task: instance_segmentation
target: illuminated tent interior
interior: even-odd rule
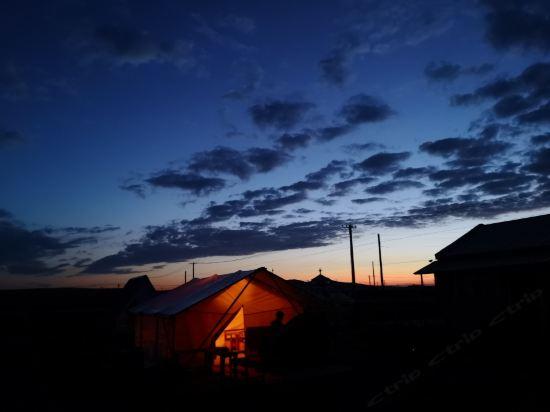
[[[284,312],[284,323],[303,312],[303,302],[292,286],[283,279],[263,268],[248,271],[240,271],[224,275],[215,275],[205,278],[195,279],[170,291],[159,295],[131,309],[134,318],[136,346],[143,349],[146,358],[150,360],[169,359],[177,359],[179,363],[190,366],[204,364],[206,355],[216,348],[225,348],[229,351],[248,356],[258,351],[258,337],[273,321],[278,311]]]

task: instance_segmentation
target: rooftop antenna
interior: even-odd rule
[[[322,270],[323,269],[319,268],[319,273],[320,277],[322,274]]]

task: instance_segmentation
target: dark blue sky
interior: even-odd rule
[[[480,221],[543,213],[550,207],[550,102],[550,3],[544,0],[422,1],[179,2],[83,1],[4,1],[0,7],[0,220],[0,282],[10,286],[24,286],[113,281],[143,271],[176,280],[188,260],[221,261],[257,253],[275,252],[277,269],[290,276],[305,276],[322,264],[337,275],[346,275],[347,262],[344,256],[305,259],[293,252],[308,248],[329,248],[342,243],[341,224],[351,221],[359,225],[359,237],[378,232],[400,235],[468,227]],[[387,251],[397,261],[403,257],[426,259],[456,234],[421,244],[402,244]],[[212,266],[213,271],[265,264],[266,258]],[[395,268],[396,275],[410,273],[408,268]]]

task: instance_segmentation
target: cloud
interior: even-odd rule
[[[385,120],[394,114],[391,108],[383,102],[375,97],[364,94],[358,94],[349,98],[347,102],[343,106],[339,112],[339,115],[344,118],[349,125],[357,125],[367,123],[379,122]]]
[[[248,111],[251,116],[254,123],[261,128],[272,128],[280,130],[286,130],[292,128],[302,121],[306,113],[315,106],[313,103],[300,101],[269,100],[262,103],[258,103],[251,106]]]
[[[349,75],[349,70],[347,67],[349,59],[348,55],[342,51],[335,51],[330,56],[319,61],[319,67],[321,71],[321,75],[322,79],[331,84],[338,86],[342,86],[345,82]]]
[[[397,179],[403,179],[420,178],[427,177],[431,173],[435,171],[434,167],[429,166],[427,167],[410,167],[401,169],[394,172],[393,177]]]
[[[141,31],[131,27],[127,27],[111,25],[103,25],[96,28],[92,35],[92,38],[84,43],[83,48],[86,54],[86,60],[91,61],[103,60],[108,61],[117,66],[127,65],[136,66],[155,62],[172,64],[183,70],[194,66],[196,62],[192,54],[193,48],[193,43],[183,40],[175,41],[157,40],[148,31]]]
[[[530,158],[525,170],[531,171],[529,172],[540,174],[546,177],[550,175],[550,147],[545,147],[532,151],[529,155]]]
[[[219,146],[214,149],[193,154],[188,165],[189,170],[196,172],[203,172],[224,173],[236,176],[242,179],[247,179],[253,174],[254,170],[253,166],[248,162],[242,152],[228,147]]]
[[[506,118],[515,115],[524,111],[528,109],[533,106],[534,102],[529,97],[525,97],[516,93],[515,95],[506,96],[499,100],[492,108],[493,113],[499,118]]]
[[[276,143],[278,147],[285,151],[290,152],[294,151],[298,149],[307,147],[312,139],[312,136],[308,133],[286,133],[276,138]]]
[[[463,67],[459,64],[455,64],[445,61],[436,62],[432,61],[425,68],[424,73],[426,77],[432,81],[441,82],[452,82],[462,75],[485,75],[494,69],[494,65],[486,63],[477,66]]]
[[[350,179],[338,182],[333,185],[331,192],[327,195],[330,197],[341,197],[345,196],[349,194],[353,188],[359,185],[365,185],[370,183],[375,179],[371,177],[357,177],[359,178]]]
[[[483,0],[489,11],[486,17],[486,38],[493,47],[499,50],[517,49],[531,51],[539,51],[545,53],[550,51],[550,4],[545,0],[525,0],[521,1]]]
[[[149,227],[146,234],[138,242],[127,245],[124,249],[117,253],[97,260],[88,266],[82,273],[87,274],[107,274],[114,273],[122,268],[150,264],[179,262],[212,256],[239,256],[262,252],[288,250],[324,246],[331,243],[341,235],[340,221],[336,219],[324,219],[298,222],[284,225],[248,228],[210,227],[190,225],[186,223],[177,222],[162,226]]]
[[[5,130],[0,130],[0,149],[10,146],[20,144],[24,142],[24,139],[20,132],[15,131]]]
[[[420,150],[429,154],[449,159],[448,164],[452,165],[465,167],[483,165],[495,160],[497,156],[505,154],[513,146],[510,143],[494,139],[476,138],[468,138],[454,137],[425,142],[420,145]]]
[[[344,176],[348,166],[347,162],[334,160],[322,168],[306,175],[304,179],[288,185],[277,188],[269,187],[253,190],[248,190],[240,194],[238,199],[229,200],[219,204],[212,202],[203,210],[200,217],[189,221],[190,224],[206,225],[230,219],[234,217],[245,218],[260,216],[270,216],[284,213],[283,207],[302,202],[307,199],[308,191],[324,188],[332,177],[336,175]]]
[[[3,220],[9,220],[13,218],[13,216],[9,211],[0,208],[0,221]]]
[[[550,133],[545,133],[547,134],[535,135],[537,136],[532,136],[530,140],[532,144],[537,145],[544,145],[550,143]]]
[[[353,203],[361,205],[371,203],[382,201],[387,199],[382,197],[371,197],[367,198],[359,198],[350,200],[353,202]]]
[[[366,192],[370,194],[381,195],[390,193],[395,192],[401,190],[415,188],[421,188],[425,186],[421,182],[410,180],[393,180],[380,183],[374,186],[367,188]]]
[[[123,190],[132,192],[140,197],[144,198],[149,187],[178,189],[196,196],[204,196],[223,189],[229,184],[226,180],[216,175],[223,174],[235,176],[242,180],[246,180],[256,173],[266,173],[285,164],[291,160],[292,156],[282,149],[278,149],[254,147],[241,151],[223,146],[219,146],[211,150],[194,153],[186,165],[181,168],[170,168],[153,173],[147,178],[128,178],[119,187]]]
[[[132,179],[128,179],[123,183],[118,186],[122,190],[128,191],[133,193],[142,199],[146,197],[146,185],[142,183],[132,181],[134,180]]]
[[[12,215],[4,210],[0,210],[0,269],[16,275],[52,275],[61,273],[66,265],[49,265],[47,261],[62,255],[71,250],[96,241],[95,237],[78,237],[64,238],[53,236],[46,230],[30,230],[14,220]]]
[[[248,179],[255,173],[266,173],[288,162],[292,158],[285,151],[274,149],[254,147],[243,151],[239,151],[228,147],[219,146],[214,149],[196,153],[192,156],[188,166],[188,169],[194,172],[205,173],[223,173],[236,176],[242,180]]]
[[[343,146],[343,149],[347,152],[351,154],[357,154],[361,152],[374,150],[379,149],[384,149],[385,147],[383,144],[371,142],[368,142],[364,143],[356,143]]]
[[[550,102],[547,102],[536,109],[520,115],[517,118],[520,124],[546,124],[550,123]]]
[[[164,170],[145,180],[147,183],[154,187],[169,188],[176,188],[193,194],[199,196],[220,190],[226,186],[226,182],[224,179],[211,177],[206,177],[192,173],[183,173],[173,170]]]
[[[265,173],[281,166],[291,160],[291,156],[284,151],[266,148],[262,148],[254,147],[256,148],[251,148],[245,151],[245,156],[247,161],[254,166],[255,170],[259,173]]]
[[[343,123],[344,124],[337,124],[329,126],[321,127],[314,131],[316,137],[318,141],[322,142],[326,142],[345,135],[349,133],[355,129],[355,125]]]
[[[359,163],[355,164],[355,168],[364,172],[374,175],[380,175],[392,172],[393,171],[398,168],[398,165],[410,157],[410,152],[397,152],[393,153],[385,152],[381,152],[367,158]]]
[[[94,235],[112,232],[120,230],[120,226],[107,225],[102,226],[84,227],[73,226],[57,228],[48,228],[44,229],[44,232],[50,234],[54,233],[77,234],[90,234]]]
[[[516,119],[520,123],[542,123],[547,121],[548,115],[548,100],[550,96],[550,63],[543,63],[539,62],[531,65],[524,69],[518,76],[498,78],[469,93],[455,95],[451,97],[451,104],[457,106],[476,104],[489,100],[497,100],[492,109],[492,113],[499,118],[506,118],[517,115]],[[528,110],[532,110],[527,113],[522,113]]]
[[[348,79],[350,74],[350,69],[349,67],[355,55],[358,51],[360,47],[360,39],[355,35],[348,32],[347,34],[340,36],[337,46],[333,49],[327,57],[320,60],[318,64],[321,72],[321,79],[328,83],[340,87],[344,85]]]
[[[318,65],[321,73],[321,78],[328,83],[340,87],[349,80],[351,73],[351,67],[358,58],[367,54],[372,54],[384,53],[405,46],[415,46],[429,39],[442,34],[452,27],[454,20],[459,14],[459,4],[453,0],[412,2],[405,0],[395,0],[390,3],[374,1],[350,2],[349,14],[343,21],[345,28],[337,37],[336,44],[325,57],[320,60]]]
[[[426,224],[439,222],[449,218],[472,219],[489,219],[513,212],[536,210],[550,206],[550,191],[539,192],[537,191],[531,192],[512,193],[494,198],[486,199],[482,199],[475,195],[468,197],[469,200],[459,201],[426,202],[422,205],[416,206],[411,208],[405,213],[396,213],[395,215],[382,218],[379,223],[391,227],[418,227]]]

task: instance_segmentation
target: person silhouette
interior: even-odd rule
[[[276,311],[275,318],[271,323],[270,327],[271,331],[271,336],[274,338],[278,337],[282,334],[284,327],[283,318],[284,320],[284,312],[280,311]]]
[[[267,369],[273,369],[277,362],[277,359],[280,354],[280,344],[284,329],[284,325],[283,321],[284,317],[284,312],[278,310],[275,315],[275,319],[271,322],[266,338],[264,342],[264,362]]]

